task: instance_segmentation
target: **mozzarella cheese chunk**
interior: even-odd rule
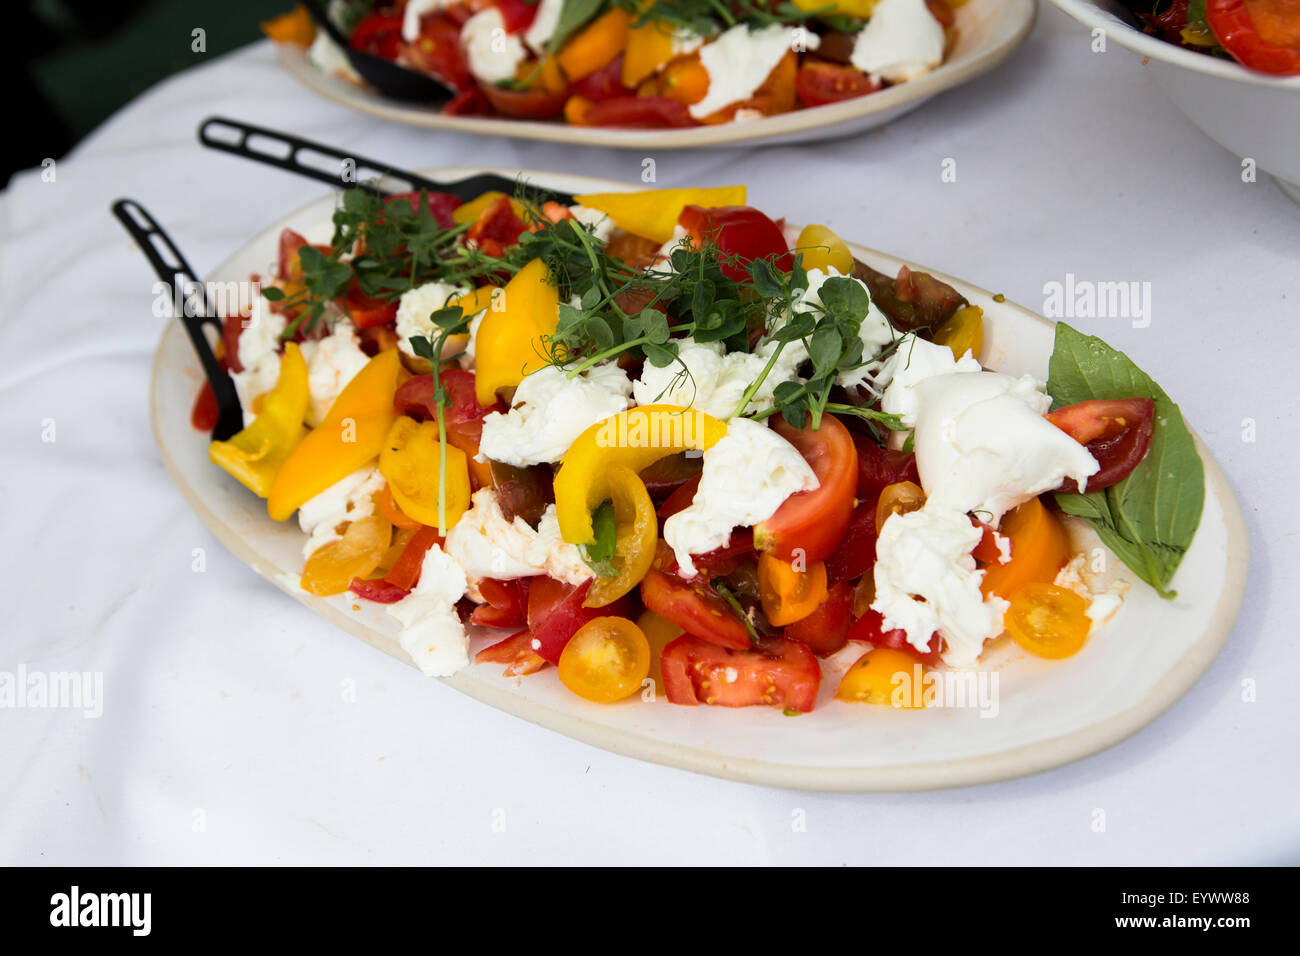
[[[230,374],[240,403],[245,426],[250,425],[256,416],[253,409],[255,399],[273,389],[279,376],[280,356],[278,351],[280,336],[286,328],[286,319],[283,313],[272,312],[268,301],[259,296],[254,302],[247,327],[242,330],[238,339],[237,355],[243,370]]]
[[[724,353],[722,343],[698,343],[687,337],[678,341],[678,360],[662,368],[646,363],[641,376],[633,385],[633,394],[637,404],[663,403],[693,408],[726,421],[736,414],[746,390],[760,376],[776,349],[776,342],[763,342],[754,353],[738,352]],[[747,403],[743,413],[752,413],[772,406],[775,388],[782,382],[799,380],[795,370],[809,356],[801,341],[786,343],[764,381]]]
[[[979,588],[983,577],[971,553],[983,534],[963,512],[927,505],[920,510],[888,517],[879,532],[874,578],[877,592],[872,607],[883,615],[885,629],[904,629],[909,644],[924,651],[936,631],[943,637],[945,648],[941,659],[949,666],[962,668],[975,666],[985,641],[1001,633],[1007,602],[992,596],[986,601]]]
[[[870,19],[858,36],[851,55],[851,64],[877,81],[902,82],[916,78],[928,72],[942,62],[945,39],[943,27],[929,11],[924,0],[880,0],[873,9]]]
[[[451,675],[468,665],[468,637],[456,609],[456,604],[465,593],[467,586],[466,574],[459,564],[435,543],[424,556],[418,584],[406,597],[388,607],[388,613],[400,622],[399,643],[425,675],[439,677]]]
[[[421,19],[426,15],[438,12],[450,5],[450,0],[408,0],[403,11],[402,38],[408,43],[413,43],[419,39],[421,30]]]
[[[302,548],[305,559],[321,547],[341,538],[340,527],[346,523],[371,516],[375,510],[373,495],[384,488],[385,479],[375,466],[367,466],[347,476],[301,505],[298,512],[298,519],[301,530],[310,536]]]
[[[489,7],[469,18],[462,26],[460,40],[471,74],[481,82],[494,83],[514,77],[518,67],[527,57],[527,51],[520,37],[506,32],[502,12],[496,7]]]
[[[343,51],[324,30],[318,30],[308,50],[308,59],[324,73],[336,75],[353,82],[361,82],[361,77],[357,73]]]
[[[664,539],[674,551],[682,576],[689,578],[697,573],[691,557],[728,545],[734,528],[751,526],[770,518],[788,497],[797,492],[816,489],[819,483],[809,464],[790,443],[765,425],[743,418],[730,421],[727,434],[704,453],[701,480],[691,505],[665,520]]]
[[[457,561],[473,584],[487,577],[504,580],[540,575],[544,575],[576,585],[592,577],[592,572],[583,560],[579,548],[562,540],[554,505],[549,505],[536,530],[519,517],[507,522],[496,494],[492,489],[482,489],[474,493],[471,507],[447,534],[445,545],[447,553]]]
[[[764,82],[786,53],[798,44],[805,50],[817,49],[821,38],[808,31],[771,23],[752,32],[746,24],[740,24],[725,31],[700,51],[700,61],[709,74],[709,86],[704,97],[688,109],[695,119],[702,119],[734,103],[748,99]]]
[[[602,242],[608,242],[615,228],[614,222],[604,213],[599,210],[587,208],[579,204],[568,207],[570,211],[578,222],[589,228],[593,236]]]
[[[633,387],[625,372],[613,364],[597,365],[572,379],[562,367],[546,366],[527,376],[515,391],[512,408],[505,414],[493,412],[484,419],[480,448],[481,457],[520,467],[558,461],[577,437],[590,426],[627,408]]]
[[[405,354],[415,359],[416,354],[410,343],[411,337],[427,337],[432,343],[439,331],[430,318],[431,314],[443,308],[450,299],[470,291],[467,287],[435,281],[417,287],[402,294],[395,321],[395,330],[398,337],[398,348]],[[449,342],[446,349],[455,353],[461,351],[460,345]]]
[[[319,340],[305,342],[300,346],[307,364],[310,401],[307,416],[307,424],[314,427],[323,420],[333,402],[352,379],[371,359],[360,347],[360,340],[355,326],[345,317],[340,317],[335,323],[329,335]]]
[[[468,327],[468,337],[461,355],[458,361],[462,368],[472,370],[475,366],[475,346],[478,330],[488,310],[484,309],[475,315],[470,321]],[[494,302],[499,293],[494,291],[492,295]]]
[[[527,46],[535,52],[540,53],[549,43],[565,4],[566,0],[539,0],[536,14],[532,23],[524,32],[523,37]]]
[[[952,350],[944,345],[938,345],[909,334],[903,338],[880,372],[876,382],[885,386],[881,406],[883,411],[900,417],[904,425],[910,428],[915,426],[917,414],[916,386],[932,377],[960,372],[980,372],[983,366],[967,352],[960,360],[954,358]]]
[[[972,512],[995,528],[1005,513],[1030,498],[1058,487],[1067,476],[1076,480],[1081,489],[1100,466],[1086,448],[1042,417],[1051,404],[1041,384],[1029,374],[1018,378],[990,371],[957,373],[932,377],[916,386],[917,411],[914,444],[918,469],[928,502],[963,513]]]

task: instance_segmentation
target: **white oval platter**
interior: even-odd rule
[[[504,678],[500,666],[471,666],[443,683],[486,704],[594,746],[642,760],[757,784],[821,791],[904,791],[971,785],[1022,776],[1082,758],[1117,743],[1152,721],[1197,682],[1230,634],[1245,588],[1248,546],[1241,510],[1223,473],[1198,439],[1205,466],[1206,496],[1200,527],[1175,580],[1178,598],[1166,602],[1135,578],[1121,610],[1074,657],[1058,662],[1030,658],[1003,638],[985,654],[998,683],[996,715],[988,708],[927,708],[916,712],[842,703],[832,699],[839,675],[856,654],[831,659],[815,712],[794,719],[770,708],[685,707],[636,699],[603,706],[578,699],[559,683],[554,667],[524,679]],[[207,460],[207,436],[190,427],[189,412],[202,374],[179,321],[166,326],[155,354],[150,389],[151,421],[160,455],[177,486],[201,520],[235,556],[331,624],[408,663],[396,639],[396,623],[382,607],[344,595],[320,599],[298,589],[303,537],[294,521],[278,524],[267,516],[264,503]],[[969,284],[929,269],[987,312],[983,362],[994,369],[1045,376],[1054,333],[1051,322]],[[213,271],[210,281],[240,280],[267,269],[281,228],[290,226],[317,242],[328,239],[332,196],[299,210],[258,235]],[[494,170],[572,192],[630,190],[638,186],[564,174]],[[853,246],[858,258],[892,275],[903,262],[887,254]],[[483,170],[436,169],[428,176],[454,178]],[[502,634],[475,634],[472,653]],[[427,680],[412,669],[411,681]]]

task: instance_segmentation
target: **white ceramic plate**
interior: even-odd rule
[[[1273,175],[1288,196],[1300,203],[1300,76],[1280,77],[1252,70],[1234,61],[1209,56],[1140,32],[1111,11],[1121,9],[1115,0],[1051,0],[1059,8],[1089,28],[1104,31],[1106,37],[1144,56],[1144,63],[1161,89],[1204,133],[1237,156],[1250,159]]]
[[[935,94],[979,76],[1001,63],[1028,35],[1037,14],[1036,0],[972,0],[955,11],[958,36],[947,61],[928,75],[867,96],[840,103],[747,122],[674,130],[639,130],[574,127],[558,121],[533,121],[471,116],[444,116],[436,109],[395,102],[318,69],[302,49],[289,45],[278,46],[281,61],[291,74],[318,93],[343,104],[378,117],[430,128],[574,144],[643,149],[665,149],[804,141],[849,135],[882,125],[916,107]]]
[[[985,655],[999,680],[998,714],[985,719],[974,709],[904,711],[833,701],[840,672],[829,666],[815,712],[792,719],[771,708],[686,707],[634,699],[613,705],[590,704],[564,689],[552,668],[518,681],[502,677],[500,665],[471,666],[445,683],[500,710],[601,748],[629,756],[737,780],[800,789],[854,791],[915,790],[974,784],[1025,775],[1081,758],[1118,742],[1151,721],[1192,686],[1227,639],[1243,597],[1248,549],[1241,512],[1222,473],[1203,446],[1199,446],[1205,463],[1206,499],[1199,530],[1174,582],[1180,597],[1167,603],[1136,581],[1122,609],[1076,656],[1060,663],[1029,658],[1004,639]],[[395,621],[379,606],[344,596],[317,598],[298,589],[303,537],[294,520],[280,525],[267,517],[264,503],[208,461],[206,436],[190,427],[189,411],[202,374],[179,322],[167,326],[155,355],[151,386],[151,418],[161,457],[183,495],[210,530],[242,561],[325,619],[397,658],[408,660],[396,641]],[[983,361],[994,368],[1045,377],[1053,333],[1051,323],[1010,303],[995,303],[989,292],[935,272],[987,311]],[[218,281],[240,280],[267,267],[282,227],[289,226],[317,241],[328,238],[332,197],[306,207],[266,230],[220,265],[209,278]],[[528,180],[576,192],[633,189],[637,186],[568,175],[523,172]],[[892,275],[903,262],[886,254],[854,246],[854,255]],[[429,176],[456,177],[481,170],[429,170]],[[502,635],[476,634],[473,652]]]

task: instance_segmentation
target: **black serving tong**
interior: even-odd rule
[[[518,185],[517,180],[493,173],[481,173],[457,180],[440,182],[337,148],[278,131],[223,117],[210,117],[200,124],[197,137],[204,146],[282,169],[339,187],[363,189],[376,195],[421,190],[448,193],[466,203],[489,191],[499,191],[511,196]],[[551,189],[531,187],[542,198],[568,205],[575,203],[572,195]],[[345,167],[349,174],[347,181],[343,176]],[[381,180],[385,188],[376,185]]]
[[[381,95],[398,101],[437,105],[447,102],[455,96],[455,91],[433,77],[374,55],[351,48],[348,40],[329,18],[326,11],[316,2],[306,2],[306,7],[313,20],[343,52],[355,71]]]
[[[154,269],[158,278],[172,290],[180,289],[181,296],[173,295],[173,300],[183,303],[178,318],[182,321],[199,359],[218,406],[218,420],[212,431],[212,440],[226,440],[243,428],[243,418],[240,404],[230,374],[221,368],[206,335],[204,327],[211,326],[219,337],[222,333],[223,319],[213,313],[204,285],[200,282],[186,259],[166,232],[140,204],[131,199],[118,199],[111,207],[113,213],[137,244]],[[198,314],[188,314],[193,308]]]

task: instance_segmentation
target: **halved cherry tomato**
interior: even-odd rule
[[[357,24],[349,38],[349,45],[352,49],[392,61],[396,59],[402,40],[402,17],[377,14],[371,14],[362,18]]]
[[[882,490],[876,504],[875,523],[878,535],[889,517],[918,510],[924,506],[927,497],[920,486],[910,481],[903,481],[888,486]]]
[[[1300,74],[1300,5],[1294,0],[1206,0],[1206,21],[1224,49],[1245,66],[1276,75]]]
[[[521,235],[526,231],[526,226],[515,210],[509,197],[503,195],[498,197],[485,207],[466,234],[466,239],[475,241],[482,247],[487,248],[486,243],[495,242],[502,248],[517,244]]]
[[[583,111],[582,120],[585,125],[605,127],[650,128],[674,128],[699,125],[690,114],[687,105],[662,97],[644,96],[623,96],[592,103]]]
[[[308,243],[306,239],[292,229],[285,228],[281,231],[278,242],[277,277],[282,280],[294,280],[302,278],[302,272],[298,257],[299,250]]]
[[[726,259],[734,259],[723,264],[721,271],[730,278],[740,281],[746,277],[748,262],[760,258],[771,258],[780,271],[789,271],[792,266],[792,257],[780,227],[763,212],[748,206],[704,207],[689,205],[684,208],[678,222],[697,243],[713,242]]]
[[[663,651],[661,665],[666,694],[670,702],[685,705],[704,704],[729,707],[764,705],[784,708],[792,712],[805,713],[813,710],[821,679],[821,672],[815,655],[801,642],[771,637],[750,649],[730,650],[688,634],[670,643]]]
[[[548,662],[557,663],[565,646],[579,628],[594,618],[607,614],[624,616],[631,603],[621,600],[603,609],[585,607],[584,603],[591,581],[575,586],[546,577],[536,577],[531,582],[528,595],[527,620],[535,645],[534,650]]]
[[[492,83],[482,83],[481,89],[496,112],[508,117],[527,119],[541,119],[559,116],[564,111],[565,103],[569,96],[567,91],[552,92],[541,88],[524,90],[507,89]]]
[[[795,86],[799,102],[807,108],[860,97],[881,90],[881,85],[853,66],[840,65],[808,57],[798,70]]]
[[[532,633],[528,630],[522,630],[478,652],[475,658],[475,663],[502,663],[507,665],[504,676],[523,676],[537,672],[546,666],[548,662],[537,654],[532,648]]]
[[[524,626],[526,622],[527,579],[511,580],[499,580],[485,577],[477,582],[477,587],[486,602],[475,607],[470,616],[470,623],[481,626],[499,628],[516,628]]]
[[[805,643],[818,657],[825,657],[835,653],[845,646],[849,629],[852,623],[853,588],[848,581],[840,580],[830,587],[824,599],[811,614],[785,627],[783,637]]]
[[[648,571],[655,556],[658,528],[654,507],[642,481],[637,474],[625,466],[613,465],[608,470],[609,484],[616,528],[615,552],[611,560],[618,574],[611,577],[599,577],[593,581],[584,602],[586,607],[605,607],[626,594],[636,587]]]
[[[827,593],[827,578],[825,564],[819,561],[807,566],[806,570],[799,570],[792,563],[776,557],[769,553],[760,554],[758,562],[758,577],[761,602],[765,616],[772,625],[779,627],[794,623],[812,614],[825,600]]]
[[[754,534],[757,547],[787,561],[799,556],[810,566],[828,557],[843,538],[853,512],[858,479],[857,453],[850,433],[833,415],[823,415],[817,431],[810,428],[796,429],[780,418],[772,427],[796,448],[810,465],[819,482],[818,489],[795,493],[783,503],[771,518],[755,526]]]
[[[465,370],[450,368],[441,370],[439,380],[447,394],[448,404],[443,410],[443,422],[449,433],[461,433],[477,442],[481,438],[482,422],[489,413],[506,411],[506,406],[499,401],[487,406],[477,403],[474,373]],[[434,392],[433,377],[430,373],[412,377],[402,384],[395,393],[394,406],[399,415],[405,415],[421,421],[437,421],[437,407]]]
[[[1088,602],[1075,592],[1051,584],[1031,583],[1019,589],[1011,599],[1004,623],[1009,634],[1017,644],[1037,656],[1052,659],[1064,658],[1072,655],[1082,648],[1091,627],[1091,621],[1087,614]]]
[[[914,453],[883,448],[868,436],[854,433],[853,440],[857,451],[858,473],[857,496],[860,500],[875,500],[887,485],[908,481],[919,485],[920,480]]]
[[[934,330],[932,340],[935,344],[948,345],[957,360],[968,353],[977,360],[981,352],[983,341],[983,311],[979,306],[967,305],[960,308],[947,320]]]
[[[1012,558],[1007,564],[991,564],[986,567],[980,590],[984,595],[995,594],[1005,599],[1011,599],[1019,588],[1030,583],[1051,583],[1070,557],[1068,536],[1059,519],[1043,505],[1039,498],[1032,498],[1006,515],[1001,523],[1000,532],[1011,540]]]
[[[807,270],[817,269],[827,273],[831,268],[843,275],[851,274],[853,268],[854,258],[846,243],[835,233],[824,225],[812,224],[804,227],[796,240],[794,251],[800,254],[803,267]]]
[[[344,301],[349,318],[358,329],[362,329],[389,324],[395,320],[398,309],[398,302],[394,300],[387,301],[383,299],[372,297],[362,291],[355,276],[350,283]]]
[[[915,686],[918,676],[923,676],[922,665],[913,657],[901,651],[885,648],[876,648],[863,655],[844,674],[836,694],[837,699],[847,702],[894,706],[903,709],[915,709],[924,706],[923,688]]]
[[[690,106],[704,99],[710,84],[710,75],[698,55],[678,59],[672,62],[660,73],[646,80],[639,86],[637,93],[644,96],[660,96]]]
[[[937,633],[931,635],[926,651],[920,651],[907,641],[905,631],[901,629],[883,630],[883,616],[877,611],[868,607],[864,614],[851,624],[846,640],[868,643],[877,648],[887,648],[907,653],[928,666],[935,666],[939,661],[942,648],[942,640]]]
[[[414,42],[406,45],[403,50],[406,60],[418,70],[432,75],[458,90],[477,92],[466,58],[459,41],[460,25],[446,15],[439,14],[431,16],[427,15],[421,18],[420,35]]]
[[[1155,403],[1150,398],[1088,400],[1055,410],[1046,416],[1048,420],[1088,449],[1099,464],[1099,471],[1086,480],[1087,491],[1099,490],[1112,486],[1127,477],[1143,459],[1149,449],[1154,427]],[[1059,490],[1069,493],[1078,493],[1078,483],[1067,478]]]
[[[640,590],[642,600],[648,609],[677,624],[690,634],[720,647],[743,649],[750,647],[751,642],[748,630],[735,612],[707,582],[703,573],[689,582],[670,574],[652,568],[642,580]]]
[[[390,604],[395,603],[408,595],[409,591],[394,585],[382,578],[367,579],[363,578],[354,578],[347,589],[361,598],[375,603]]]
[[[570,691],[587,700],[600,703],[608,703],[623,699],[637,692],[650,672],[651,649],[646,636],[636,624],[625,618],[613,616],[600,616],[584,624],[565,645],[558,664],[560,680]]]

